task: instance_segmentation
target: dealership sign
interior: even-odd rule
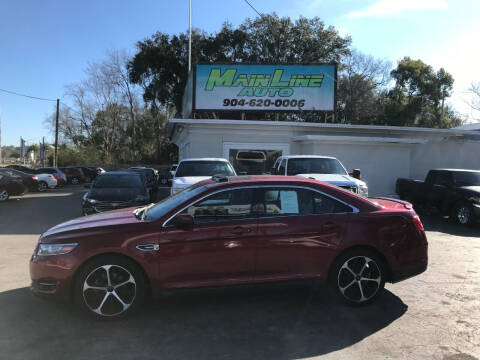
[[[254,111],[334,111],[336,72],[336,64],[328,65],[196,65],[194,77],[193,110],[204,110],[219,111],[223,110]]]

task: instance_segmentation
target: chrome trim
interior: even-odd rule
[[[187,208],[201,201],[207,197],[221,192],[233,190],[253,188],[253,189],[268,188],[297,188],[310,190],[319,193],[348,206],[352,209],[352,213],[359,213],[359,209],[333,196],[311,187],[306,186],[294,185],[250,185],[248,186],[239,186],[222,189],[209,193],[193,202],[190,203],[175,213],[166,220],[162,225],[162,227],[167,227],[167,223],[173,218]],[[344,214],[349,214],[347,213],[325,213],[326,214],[294,215],[285,215],[288,216],[302,216],[321,215]],[[266,217],[260,217],[263,219],[268,218],[276,218],[282,216],[270,216]],[[261,218],[258,216],[250,218],[243,218],[244,219],[256,219]]]
[[[137,245],[136,248],[137,249],[141,251],[158,251],[160,247],[158,244],[146,244],[142,245]]]

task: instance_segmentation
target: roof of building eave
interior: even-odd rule
[[[223,125],[236,125],[245,126],[249,125],[272,126],[308,127],[345,130],[363,130],[367,131],[372,130],[399,132],[420,133],[436,135],[434,134],[451,135],[478,135],[478,131],[474,130],[465,130],[456,128],[450,129],[440,129],[432,128],[412,127],[390,126],[368,125],[334,124],[328,123],[295,122],[279,121],[238,120],[206,119],[181,119],[173,118],[168,120],[169,124],[191,124],[196,125],[200,124]]]

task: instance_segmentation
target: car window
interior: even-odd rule
[[[449,173],[445,172],[442,171],[437,173],[434,179],[434,185],[436,185],[447,186],[451,184],[451,177]]]
[[[284,188],[273,188],[264,190],[265,216],[300,215],[315,215],[341,213],[349,213],[353,211],[351,207],[333,198],[315,191],[306,189]]]
[[[212,195],[203,200],[200,201],[189,207],[184,211],[193,217],[195,223],[201,223],[219,221],[225,221],[250,217],[252,214],[252,189],[234,189],[236,190],[224,191]]]
[[[235,173],[232,168],[230,164],[224,161],[185,161],[180,163],[176,171],[175,177],[203,176],[223,175],[228,176],[235,176]]]
[[[93,188],[141,188],[143,185],[140,176],[121,174],[116,174],[112,175],[107,175],[99,176],[96,180],[92,187]]]
[[[334,174],[347,175],[347,173],[341,164],[337,159],[325,158],[293,158],[288,161],[287,175],[307,174],[311,173],[318,174]]]
[[[281,175],[285,175],[285,169],[287,160],[285,159],[283,159],[280,164],[280,165],[278,169],[278,174]]]
[[[466,171],[462,172],[454,172],[453,175],[456,184],[460,185],[475,186],[479,186],[480,184],[480,172],[469,172]]]

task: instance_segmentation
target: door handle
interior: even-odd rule
[[[248,233],[252,231],[251,228],[235,227],[237,228],[232,229],[231,232],[232,233],[236,235],[240,235],[246,233]]]

